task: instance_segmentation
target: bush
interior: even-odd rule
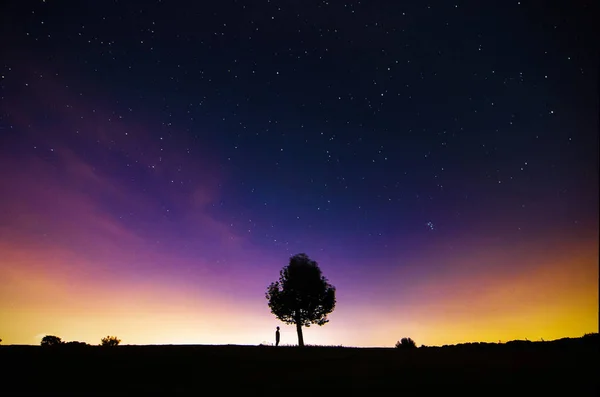
[[[108,336],[106,337],[101,339],[101,346],[118,346],[120,343],[122,341],[115,336]]]
[[[396,343],[395,347],[398,348],[406,349],[407,348],[416,348],[416,343],[411,338],[407,338],[405,337]]]
[[[76,341],[71,341],[64,343],[65,346],[72,347],[83,347],[88,346],[90,345],[84,342]]]
[[[61,345],[63,343],[61,338],[53,335],[47,335],[42,338],[41,342],[41,346],[45,347],[49,347]]]

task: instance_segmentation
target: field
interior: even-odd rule
[[[519,395],[527,396],[560,395],[579,396],[598,395],[599,345],[596,337],[563,340],[554,342],[525,342],[500,345],[463,345],[438,348],[422,348],[405,350],[389,348],[295,347],[237,346],[123,346],[104,348],[98,346],[45,348],[34,346],[0,346],[1,380],[0,395],[60,395],[97,396],[140,395],[204,395],[208,396],[233,395],[313,396],[334,395],[378,396],[383,395]]]

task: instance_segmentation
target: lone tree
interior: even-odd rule
[[[405,337],[396,343],[395,347],[401,349],[412,349],[417,347],[415,342],[409,337]]]
[[[107,346],[111,347],[114,346],[118,346],[120,343],[122,341],[115,336],[108,336],[101,339],[101,346]]]
[[[57,346],[62,344],[63,343],[61,338],[53,335],[47,335],[42,338],[41,342],[41,346],[48,347]]]
[[[306,254],[302,253],[291,257],[289,264],[281,270],[279,280],[270,284],[267,289],[266,296],[271,311],[278,319],[287,324],[295,324],[298,336],[298,343],[300,347],[304,346],[302,326],[309,327],[312,323],[321,326],[328,322],[327,315],[333,311],[336,303],[335,294],[335,287],[329,284],[315,261],[311,260]]]

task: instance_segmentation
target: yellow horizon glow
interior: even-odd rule
[[[551,252],[545,257],[531,257],[523,260],[537,262],[538,266],[526,265],[523,272],[506,273],[470,271],[472,275],[423,277],[416,281],[414,287],[395,297],[362,303],[351,295],[352,291],[337,289],[351,304],[338,299],[338,307],[330,316],[330,323],[322,327],[314,326],[304,329],[305,343],[314,345],[373,346],[393,346],[396,341],[406,336],[414,339],[418,345],[439,345],[469,342],[493,342],[515,340],[551,340],[566,337],[579,337],[587,333],[598,332],[598,244],[588,241],[584,244],[575,244],[561,256]],[[0,296],[0,336],[5,344],[39,344],[42,335],[54,334],[66,341],[75,340],[97,345],[103,336],[116,335],[125,344],[225,344],[254,345],[273,342],[275,325],[282,326],[282,344],[297,344],[295,327],[281,324],[269,311],[261,291],[257,291],[255,301],[235,302],[225,294],[181,281],[150,281],[134,283],[97,277],[95,273],[75,272],[63,262],[67,256],[57,254],[43,266],[35,262],[38,257],[22,252],[3,256],[9,259],[0,263],[0,268],[4,274]]]

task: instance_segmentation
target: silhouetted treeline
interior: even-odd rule
[[[71,341],[64,343],[65,346],[72,347],[80,347],[91,346],[87,343],[78,341]]]
[[[562,338],[557,340],[547,341],[541,340],[537,341],[523,340],[515,340],[504,342],[499,341],[498,343],[482,342],[471,342],[452,345],[432,346],[427,346],[423,345],[419,348],[433,349],[460,348],[474,349],[491,348],[505,348],[518,349],[544,347],[555,347],[579,345],[583,345],[596,346],[600,345],[600,333],[590,333],[578,338]]]
[[[87,343],[78,341],[74,341],[64,342],[60,337],[53,335],[45,335],[41,340],[41,346],[46,348],[67,347],[73,348],[74,347],[82,347],[91,346]],[[108,336],[101,339],[100,346],[111,347],[118,346],[120,343],[122,341],[115,336]]]

